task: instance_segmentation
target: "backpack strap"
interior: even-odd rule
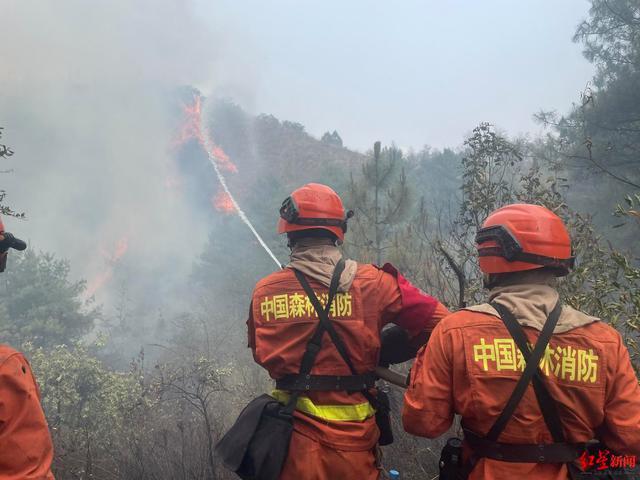
[[[586,443],[566,443],[556,402],[547,390],[539,365],[540,361],[559,318],[562,308],[559,300],[547,319],[533,351],[530,349],[525,332],[512,313],[504,306],[496,302],[490,303],[497,312],[522,354],[526,362],[526,367],[504,409],[486,436],[482,437],[465,428],[465,439],[472,448],[473,452],[463,471],[467,477],[479,459],[485,457],[508,462],[539,463],[567,463],[571,478],[575,478],[576,472],[571,463],[586,449]],[[546,424],[554,440],[552,444],[507,444],[496,441],[513,414],[530,381],[533,385],[534,391]]]
[[[348,367],[352,376],[360,376],[354,366],[351,360],[345,345],[336,330],[329,316],[330,307],[332,302],[331,291],[328,300],[324,308],[322,306],[306,278],[300,271],[293,269],[296,276],[317,313],[320,321],[318,326],[323,329],[320,335],[320,339],[325,330],[328,332],[331,339],[339,353]],[[361,392],[365,397],[375,408],[377,404],[376,398],[368,391],[369,385],[363,381]],[[340,276],[332,278],[332,286],[335,279],[336,283],[335,287],[337,290],[337,284]],[[342,258],[339,263],[345,264]]]
[[[326,306],[323,309],[312,290],[313,299],[309,297],[312,302],[320,319],[321,319],[312,336],[307,343],[301,362],[300,370],[298,374],[298,378],[309,377],[317,356],[321,348],[323,335],[325,331],[325,325],[321,317],[327,316],[334,299],[339,283],[340,278],[345,266],[344,260],[340,259],[333,272]],[[282,412],[286,415],[292,415],[301,391],[294,391]],[[294,273],[299,274],[298,270],[294,270]],[[314,299],[317,303],[313,303]]]
[[[535,395],[546,425],[555,443],[545,446],[550,451],[540,453],[538,460],[542,459],[550,463],[566,463],[570,478],[575,479],[579,477],[579,471],[573,462],[587,447],[587,443],[567,443],[558,409],[558,405],[548,390],[539,367],[532,380]],[[530,357],[530,350],[526,340],[526,335],[523,328],[517,321],[513,313],[503,305],[496,302],[490,303],[498,313],[506,326],[526,361],[528,362]],[[559,454],[557,460],[553,460],[555,452]],[[561,304],[559,300],[555,308]],[[558,316],[562,313],[560,308]]]
[[[533,351],[530,352],[526,344],[526,338],[521,326],[519,331],[523,336],[519,339],[524,340],[523,344],[520,348],[524,347],[523,355],[526,361],[526,366],[523,373],[515,387],[505,407],[485,437],[492,441],[496,441],[510,419],[522,398],[531,380],[539,369],[539,363],[544,353],[559,318],[562,307],[559,300],[548,317],[539,336]],[[510,333],[512,328],[516,331],[519,324],[515,321],[515,325],[501,317]]]
[[[555,442],[565,442],[565,437],[561,420],[558,411],[557,404],[548,391],[545,384],[540,368],[538,368],[533,377],[532,382],[535,394],[546,424]],[[531,355],[523,327],[519,324],[511,311],[503,305],[493,301],[491,305],[497,311],[522,354],[527,364]]]
[[[337,350],[351,371],[353,375],[357,374],[344,344],[338,335],[328,315],[331,303],[331,298],[327,301],[327,305],[323,308],[314,292],[304,275],[299,271],[294,269],[294,273],[299,281],[317,313],[324,330],[328,332]],[[345,263],[342,259],[341,262]]]

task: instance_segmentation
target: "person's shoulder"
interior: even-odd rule
[[[295,277],[295,276],[292,270],[288,268],[284,268],[276,271],[259,280],[256,285],[254,291],[257,291],[263,288],[267,287],[283,282],[289,281]]]
[[[362,279],[373,279],[377,278],[382,277],[387,274],[383,269],[372,264],[361,263],[357,262],[356,277]]]
[[[465,328],[473,328],[487,324],[493,324],[500,321],[492,310],[483,304],[470,307],[467,307],[451,313],[441,320],[436,327],[440,329],[443,333],[451,330]]]
[[[570,309],[574,315],[578,315],[582,316],[591,321],[586,321],[581,325],[570,331],[571,333],[586,336],[600,343],[618,344],[622,342],[622,338],[620,332],[615,328],[606,322],[596,317],[592,317],[585,313],[566,306],[565,309]]]
[[[390,263],[386,263],[382,266],[380,266],[373,264],[358,263],[357,274],[357,278],[366,279],[372,279],[397,284],[399,276],[400,277],[404,278],[402,274],[395,266]]]
[[[398,289],[398,273],[396,269],[389,264],[386,264],[382,267],[368,263],[359,263],[358,261],[354,281],[362,287],[367,286],[382,292]]]

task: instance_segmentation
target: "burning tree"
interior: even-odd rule
[[[129,241],[127,236],[122,236],[117,242],[112,253],[102,248],[102,256],[106,262],[106,266],[104,270],[89,281],[84,294],[85,298],[90,298],[99,290],[112,279],[115,267],[127,252],[129,247]]]

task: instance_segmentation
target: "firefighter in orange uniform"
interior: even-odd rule
[[[53,456],[53,448],[46,420],[39,401],[40,393],[35,379],[28,362],[22,354],[7,345],[0,344],[0,480],[50,480],[55,479],[50,469]],[[0,272],[5,271],[8,249],[13,248],[20,250],[26,249],[26,244],[9,233],[4,231],[4,226],[0,219]]]
[[[449,312],[443,305],[411,284],[389,264],[382,267],[346,260],[335,298],[331,305],[330,318],[357,372],[353,375],[328,335],[324,335],[309,381],[310,388],[298,399],[294,416],[294,430],[287,459],[280,477],[285,480],[378,479],[379,473],[376,456],[379,433],[374,416],[376,411],[367,399],[376,396],[374,371],[380,358],[382,328],[391,321],[406,330],[411,344],[423,344],[438,321]],[[306,346],[318,323],[318,318],[293,269],[303,274],[321,301],[325,298],[334,268],[342,256],[337,246],[343,241],[348,217],[339,196],[328,186],[312,183],[297,189],[283,203],[277,232],[287,234],[292,257],[287,267],[259,281],[254,291],[248,325],[248,337],[255,361],[267,370],[276,383],[275,397],[284,404],[292,391],[286,380],[297,375]],[[348,392],[344,390],[352,380],[367,383],[367,390]],[[327,379],[336,384],[335,388],[327,387]]]
[[[528,478],[562,480],[579,476],[582,468],[589,465],[585,442],[596,438],[612,452],[633,456],[640,454],[640,389],[627,350],[619,333],[604,322],[561,303],[556,288],[556,277],[567,275],[573,263],[569,234],[560,218],[543,206],[515,204],[498,209],[488,217],[477,235],[480,268],[484,274],[490,303],[463,309],[443,319],[434,330],[426,348],[419,353],[411,373],[410,385],[405,396],[403,423],[407,433],[431,438],[443,435],[451,426],[454,413],[461,414],[464,434],[459,478],[488,479]],[[443,451],[440,479],[452,478],[456,469],[448,470],[458,456],[452,454],[460,443],[454,439]],[[538,341],[542,342],[539,348],[540,362],[532,361],[529,370],[523,352],[535,358]],[[524,387],[517,393],[519,382]]]

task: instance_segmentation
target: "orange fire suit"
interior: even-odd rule
[[[7,345],[0,345],[0,480],[48,480],[55,479],[50,469],[53,457],[53,448],[46,420],[40,404],[40,393],[29,363],[23,355]]]
[[[433,331],[428,345],[420,352],[412,369],[410,386],[406,393],[403,420],[405,430],[415,435],[433,438],[443,434],[451,427],[454,413],[461,414],[464,427],[480,435],[486,435],[506,404],[526,363],[494,308],[486,305],[475,307],[476,311],[461,310],[443,319]],[[540,363],[543,378],[551,395],[557,403],[567,443],[585,442],[597,437],[611,449],[621,454],[640,455],[640,389],[626,349],[619,333],[605,323],[564,306],[559,322]],[[546,426],[531,384],[498,440],[503,443],[524,444],[552,443],[553,439]],[[564,480],[569,478],[565,464],[508,463],[485,458],[478,461],[469,478],[490,480],[494,479],[525,478]],[[531,344],[537,341],[540,325],[518,318]],[[587,318],[577,323],[581,326],[561,325],[563,318]],[[520,312],[533,311],[532,305],[521,304]],[[547,305],[547,313],[558,298],[555,292],[555,299]],[[468,458],[470,452],[465,443],[463,456]]]
[[[280,478],[286,480],[377,479],[379,474],[375,453],[379,433],[374,417],[375,411],[362,394],[339,391],[311,391],[299,399],[296,406],[294,429],[288,457]],[[380,331],[386,323],[393,322],[405,328],[414,336],[431,331],[435,325],[449,311],[436,300],[411,285],[388,264],[383,269],[370,265],[358,264],[348,291],[339,291],[336,295],[330,314],[337,332],[346,346],[357,373],[371,372],[378,363],[380,351]],[[292,270],[287,268],[269,275],[258,283],[253,294],[251,311],[248,322],[249,343],[256,362],[267,369],[272,378],[277,379],[287,374],[297,374],[306,345],[318,323],[317,316]],[[351,372],[326,333],[312,371],[312,375],[330,375],[349,376]],[[321,302],[326,300],[328,288],[318,280],[308,277],[310,283]],[[288,392],[276,390],[273,395],[284,403],[289,397]]]

